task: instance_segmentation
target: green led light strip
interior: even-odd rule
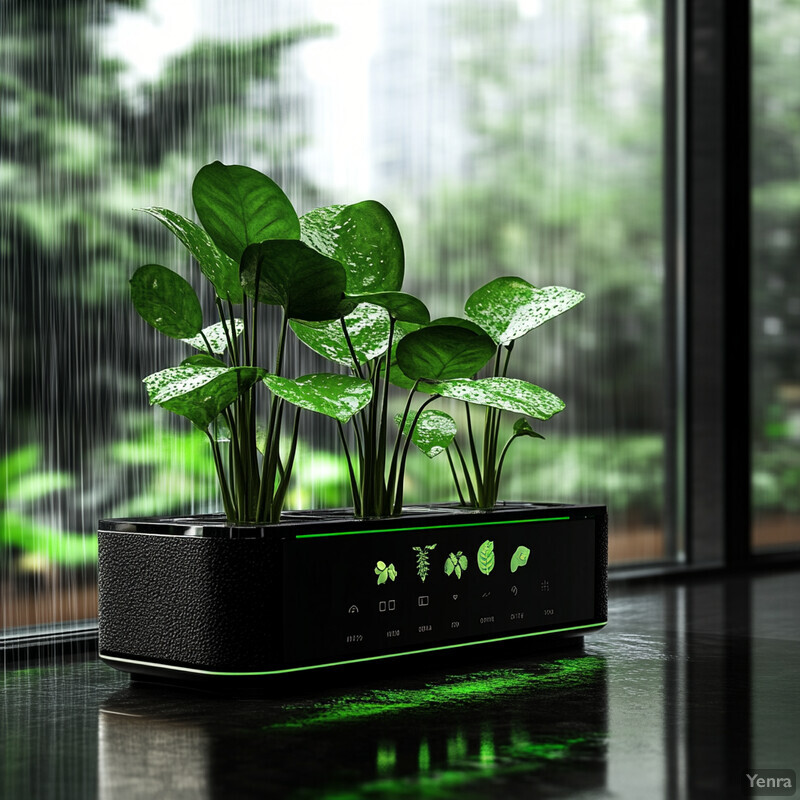
[[[345,660],[321,664],[255,672],[221,672],[149,662],[108,655],[99,652],[100,657],[106,660],[157,668],[210,676],[220,676],[237,677],[278,675],[373,661],[408,655],[413,655],[510,640],[591,628],[600,628],[606,626],[606,622],[595,623],[523,634],[518,634],[490,639],[439,646],[421,649]]]
[[[312,538],[380,533],[443,529],[515,524],[554,521],[569,521],[571,517],[554,517],[550,518],[524,519],[518,520],[501,520],[481,522],[403,527],[339,532],[300,534],[296,535],[296,539]]]

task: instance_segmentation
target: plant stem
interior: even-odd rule
[[[445,451],[448,461],[460,503],[462,506],[466,505],[458,477],[449,447],[444,450]]]
[[[279,485],[271,506],[270,522],[279,522],[281,513],[290,481],[297,445],[299,429],[299,421],[301,409],[296,406],[293,423],[293,427],[290,448],[285,467],[281,472]]]
[[[397,485],[395,496],[393,513],[396,515],[401,513],[402,509],[404,482],[404,474],[407,456],[410,446],[412,440],[413,432],[423,410],[437,398],[436,394],[421,404],[415,415],[410,427],[403,449],[398,472]]]
[[[457,439],[453,439],[453,443],[460,460],[470,500],[470,504],[474,507],[478,507],[478,500],[464,455],[458,443]]]
[[[497,469],[496,478],[496,486],[498,490],[504,462],[507,453],[512,442],[520,436],[516,435],[512,435],[506,443],[501,453]],[[498,493],[496,490],[495,497],[495,502]]]
[[[234,521],[236,516],[234,507],[227,482],[218,444],[208,429],[205,432],[210,442],[219,484],[221,489],[226,518],[231,521]]]
[[[398,461],[401,442],[404,432],[412,400],[420,381],[418,378],[412,386],[405,404],[394,446],[387,485],[387,493],[389,504],[394,505],[391,499],[395,497],[397,482],[396,483]]]
[[[337,420],[337,428],[342,447],[346,458],[348,469],[351,488],[351,492],[353,500],[354,512],[356,516],[361,516],[361,499],[358,484],[354,470],[350,453],[347,444],[342,423]]]
[[[214,299],[222,326],[230,359],[233,366],[239,366],[238,357],[233,339],[235,339],[235,326],[233,329],[229,326],[234,326],[233,318],[232,317],[229,324],[226,318],[221,301],[218,296]],[[212,355],[210,348],[209,344],[209,351]]]
[[[468,435],[470,448],[474,471],[475,472],[474,479],[479,498],[483,495],[483,479],[477,452],[471,418],[471,414],[469,404],[466,404],[466,412]]]

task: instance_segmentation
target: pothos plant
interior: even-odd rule
[[[186,417],[207,436],[212,449],[226,514],[231,522],[278,522],[291,476],[302,409],[334,418],[349,472],[355,515],[380,516],[402,513],[405,462],[412,442],[431,457],[446,451],[461,500],[481,507],[494,503],[507,445],[497,457],[500,412],[507,410],[546,420],[565,405],[545,389],[505,376],[514,339],[583,299],[580,293],[554,287],[539,291],[520,279],[502,279],[475,293],[468,302],[468,319],[446,318],[431,321],[427,307],[417,298],[402,291],[405,252],[397,225],[385,206],[373,201],[320,208],[299,217],[281,189],[266,176],[247,167],[216,162],[201,168],[193,183],[192,196],[200,225],[166,208],[145,208],[185,245],[212,286],[217,321],[204,328],[204,314],[196,292],[183,277],[161,265],[149,264],[138,269],[130,281],[135,310],[153,327],[199,351],[183,361],[144,379],[151,402]],[[457,424],[449,414],[426,408],[441,395],[486,407],[482,463],[478,456],[470,416],[467,424],[472,470],[455,438]],[[337,371],[290,377],[286,358],[289,333],[339,366]],[[390,410],[390,386],[407,390],[401,413]],[[457,452],[467,493],[465,499],[449,447]],[[516,424],[513,438],[534,434],[525,420]],[[284,445],[285,408],[292,407],[288,445]],[[495,366],[491,378],[476,377],[493,357]]]

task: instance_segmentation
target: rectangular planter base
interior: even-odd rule
[[[486,512],[447,506],[409,508],[400,518],[356,519],[344,512],[288,512],[280,525],[227,525],[221,517],[100,521],[99,530],[99,656],[110,665],[139,677],[222,681],[240,678],[269,678],[429,654],[464,653],[469,648],[512,643],[538,645],[599,630],[607,622],[607,516],[605,507],[523,503],[508,503]]]

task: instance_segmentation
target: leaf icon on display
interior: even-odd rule
[[[445,562],[444,569],[446,575],[449,576],[454,573],[458,579],[460,579],[463,571],[467,570],[467,559],[461,550],[454,554],[451,552]]]
[[[480,572],[488,576],[494,568],[495,564],[495,559],[493,547],[493,541],[489,540],[485,540],[478,550],[477,561]]]
[[[397,570],[393,564],[386,565],[385,561],[379,560],[377,563],[374,571],[377,576],[377,585],[382,585],[389,579],[395,581],[397,574]]]
[[[519,546],[512,557],[510,564],[510,569],[512,573],[516,573],[517,569],[526,565],[530,554],[530,548],[523,546]]]

